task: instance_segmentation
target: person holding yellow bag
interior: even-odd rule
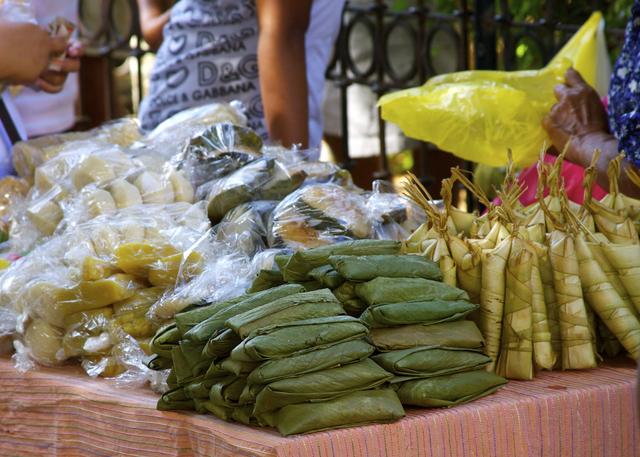
[[[620,191],[631,197],[640,197],[640,189],[630,181],[623,168],[640,168],[640,2],[636,0],[633,5],[630,18],[626,28],[624,44],[621,53],[616,62],[611,78],[607,113],[596,91],[573,69],[569,69],[566,74],[566,83],[556,86],[554,93],[558,101],[543,121],[543,125],[556,149],[562,150],[569,141],[566,160],[584,167],[589,166],[594,149],[600,149],[602,153],[597,165],[597,183],[604,188],[608,188],[607,165],[621,150],[625,155],[619,181]]]

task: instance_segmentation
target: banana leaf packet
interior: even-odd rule
[[[341,428],[359,426],[376,423],[387,423],[396,421],[405,415],[403,407],[394,391],[388,388],[355,392],[328,401],[320,402],[296,404],[285,406],[270,417],[270,425],[276,426],[279,432],[285,436]]]
[[[350,300],[358,299],[355,290],[356,283],[350,281],[346,281],[338,287],[332,291],[335,297],[342,303],[344,303]]]
[[[205,358],[210,358],[219,359],[228,356],[231,352],[241,341],[240,337],[232,330],[224,328],[226,329],[216,331],[212,337],[206,343],[202,352],[202,356]]]
[[[163,394],[157,402],[157,409],[161,411],[178,410],[194,410],[195,407],[193,399],[189,398],[182,387],[178,387]]]
[[[260,364],[259,362],[252,362],[240,361],[228,358],[226,358],[220,362],[220,367],[224,370],[238,377],[240,376],[247,377],[253,370],[257,368]]]
[[[370,281],[363,283],[357,285],[355,290],[358,297],[370,305],[404,302],[436,300],[469,300],[468,294],[464,291],[441,282],[420,278],[393,278],[379,277]]]
[[[233,420],[233,412],[235,408],[221,405],[210,400],[202,403],[201,407],[210,413],[222,420],[229,422]]]
[[[186,396],[192,399],[201,399],[208,400],[211,386],[217,382],[215,379],[201,379],[199,380],[190,382],[190,383],[184,386],[184,392]]]
[[[197,379],[199,375],[204,374],[210,365],[211,360],[206,360],[202,359],[194,365],[191,364],[184,354],[180,346],[178,346],[173,348],[171,352],[173,365],[173,371],[175,375],[177,383],[180,385],[184,385]]]
[[[371,328],[384,327],[413,324],[421,324],[426,325],[458,320],[475,310],[480,306],[463,300],[447,301],[449,300],[432,300],[430,301],[423,301],[405,302],[374,305],[368,307],[359,318]]]
[[[255,403],[258,394],[264,389],[264,385],[255,384],[251,384],[247,383],[239,398],[239,405],[251,405],[251,415],[253,412],[253,406]]]
[[[178,346],[181,336],[181,332],[177,329],[176,324],[170,324],[158,330],[151,340],[150,347],[154,354],[166,358],[171,358],[171,353],[173,348]]]
[[[257,396],[255,404],[254,413],[258,418],[263,413],[277,410],[290,404],[328,400],[353,392],[377,387],[391,380],[394,376],[383,369],[370,359],[364,359],[363,361],[331,369],[315,372],[298,377],[285,379],[267,385]]]
[[[334,368],[361,361],[369,356],[374,352],[375,348],[363,340],[353,340],[340,343],[316,350],[280,359],[270,360],[259,365],[248,375],[247,383],[260,385],[274,382],[283,379],[299,376],[318,371]]]
[[[219,380],[212,385],[209,394],[210,401],[219,406],[234,407],[238,406],[240,397],[246,385],[246,378],[233,376]]]
[[[254,293],[259,292],[285,284],[282,274],[279,270],[261,270],[258,274],[247,291],[249,293]]]
[[[484,370],[466,372],[431,378],[406,381],[401,384],[397,392],[402,404],[426,407],[448,407],[468,402],[493,393],[502,386],[507,383],[506,379]]]
[[[275,159],[260,158],[248,164],[229,175],[223,178],[218,179],[211,184],[207,198],[208,215],[213,224],[219,223],[227,213],[238,206],[253,200],[255,189],[269,181],[273,173],[273,169],[275,165]]]
[[[413,348],[389,352],[377,355],[371,358],[386,370],[402,378],[427,378],[451,374],[466,371],[477,370],[486,366],[491,362],[491,358],[485,355],[480,350],[468,350],[456,348],[436,347],[417,347]],[[399,381],[398,377],[394,381]]]
[[[323,265],[312,270],[308,273],[308,277],[320,283],[323,287],[331,289],[335,289],[341,285],[344,281],[344,278],[330,265]]]
[[[253,330],[279,323],[284,323],[307,319],[334,316],[344,314],[342,306],[328,289],[323,289],[315,291],[306,292],[290,295],[271,302],[230,318],[225,322],[225,326],[234,330],[242,338],[246,338]]]
[[[150,370],[158,371],[172,368],[173,364],[172,359],[164,357],[157,355],[153,356],[147,360],[146,365]]]
[[[450,347],[473,349],[481,349],[484,345],[484,339],[476,324],[471,321],[462,320],[430,325],[408,325],[395,327],[371,329],[369,338],[374,346],[380,351],[385,352],[406,349],[418,346],[430,346],[439,345]]]
[[[342,302],[343,307],[347,313],[352,316],[360,316],[367,308],[367,304],[357,298],[353,298]]]
[[[246,299],[250,296],[246,294],[230,299],[213,303],[208,305],[196,307],[186,311],[176,314],[175,319],[175,324],[181,336],[188,332],[192,328],[221,310]]]
[[[349,316],[334,316],[324,318],[312,319],[280,324],[262,328],[253,332],[234,349],[231,354],[232,359],[242,361],[261,361],[288,357],[310,351],[326,348],[342,342],[361,339],[367,336],[368,332],[367,326],[357,319]]]
[[[227,319],[284,297],[298,293],[303,292],[304,288],[299,285],[287,284],[275,288],[253,294],[241,301],[222,308],[216,313],[195,326],[184,334],[184,338],[196,342],[207,342],[216,331],[224,329],[224,324]]]
[[[213,360],[209,366],[209,367],[205,373],[202,377],[203,380],[214,380],[220,378],[225,378],[229,376],[229,372],[221,367],[219,362]]]
[[[440,281],[443,277],[439,267],[436,263],[418,255],[372,255],[354,256],[334,255],[329,257],[329,262],[339,275],[350,281],[368,281],[379,277],[396,278],[421,278]]]
[[[313,269],[323,265],[328,264],[330,255],[371,255],[400,254],[401,243],[393,241],[379,240],[357,240],[355,241],[347,241],[327,246],[323,246],[294,253],[286,264],[281,269],[284,279],[289,282],[303,281],[307,280],[308,274]]]

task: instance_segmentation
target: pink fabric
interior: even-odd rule
[[[561,175],[563,179],[568,198],[575,203],[582,204],[584,196],[583,182],[584,178],[584,167],[565,161],[562,166]],[[525,184],[526,189],[520,199],[521,203],[526,206],[536,201],[536,195],[538,180],[538,173],[535,165],[523,170],[519,176],[519,181]],[[594,183],[593,198],[600,200],[608,193],[598,185]],[[544,158],[545,162],[552,164],[556,161],[556,157],[547,153]],[[545,197],[548,193],[548,189],[545,189]]]

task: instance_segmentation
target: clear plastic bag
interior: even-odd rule
[[[166,160],[182,150],[188,140],[200,134],[206,129],[215,124],[222,123],[229,123],[240,126],[246,126],[247,121],[238,104],[233,102],[229,104],[215,103],[193,108],[177,113],[160,124],[139,141],[132,145],[132,149],[140,153],[161,157]]]
[[[228,176],[213,181],[206,187],[208,192],[207,200],[209,217],[215,223],[221,220],[231,210],[239,205],[252,201],[261,200],[280,200],[302,185],[307,175],[302,169],[291,173],[282,163],[274,159],[264,157],[249,163]]]
[[[34,179],[34,174],[37,167],[64,152],[71,152],[86,148],[90,143],[95,150],[105,145],[116,145],[122,147],[127,147],[141,137],[137,122],[134,118],[125,118],[107,123],[95,129],[84,132],[74,132],[50,135],[20,142],[14,145],[12,153],[14,167],[18,174],[33,185]]]
[[[89,374],[117,378],[124,382],[135,382],[147,372],[142,363],[150,339],[158,328],[172,316],[159,320],[149,318],[148,313],[158,301],[197,278],[211,265],[219,265],[222,248],[210,238],[210,225],[202,204],[194,205],[185,202],[168,205],[147,205],[123,209],[112,215],[101,215],[90,221],[72,227],[41,245],[7,269],[2,278],[0,293],[0,308],[4,314],[19,316],[14,320],[19,334],[17,362],[26,366],[25,357],[45,365],[57,365],[69,360],[80,360]],[[11,325],[3,325],[2,334],[11,333]],[[239,271],[230,266],[229,271]]]
[[[422,209],[413,202],[402,195],[395,192],[391,183],[378,180],[373,182],[373,191],[366,200],[366,205],[373,223],[373,238],[378,239],[401,241],[405,240],[422,224],[426,221],[426,215]]]
[[[349,190],[335,184],[317,184],[304,187],[286,197],[275,209],[272,216],[269,243],[271,247],[287,247],[297,250],[325,245],[342,241],[364,238],[369,238],[372,234],[372,223],[363,194],[357,190]]]
[[[218,241],[222,242],[244,254],[251,256],[266,248],[268,243],[267,237],[269,220],[274,208],[279,203],[276,201],[268,201],[260,200],[242,204],[229,211],[218,225],[214,229],[215,237]]]
[[[182,170],[196,188],[212,179],[223,177],[233,172],[261,156],[262,140],[255,132],[247,128],[229,123],[219,123],[208,128],[191,138],[181,152],[170,160],[178,170]]]
[[[448,151],[464,159],[497,167],[506,165],[508,148],[512,150],[514,163],[519,166],[527,166],[535,162],[545,142],[550,143],[542,125],[542,120],[556,101],[553,92],[554,87],[564,81],[564,75],[569,66],[576,65],[592,85],[597,83],[596,76],[599,63],[603,61],[597,39],[598,33],[602,34],[602,15],[596,12],[547,66],[539,70],[506,72],[477,70],[442,75],[432,78],[422,86],[386,95],[380,99],[379,104],[383,118],[398,125],[407,136],[434,143],[443,150]]]

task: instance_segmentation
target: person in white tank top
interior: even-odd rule
[[[162,11],[166,0],[138,0],[141,12],[143,34],[150,43],[156,44],[160,41],[158,20],[168,21],[163,30],[164,36],[150,80],[148,96],[143,100],[139,115],[143,128],[151,129],[171,115],[188,108],[214,102],[242,101],[247,110],[250,126],[273,141],[286,145],[319,146],[322,138],[322,104],[324,92],[325,73],[339,29],[344,0],[299,0],[292,2],[277,0],[182,0],[176,3],[168,16]]]

